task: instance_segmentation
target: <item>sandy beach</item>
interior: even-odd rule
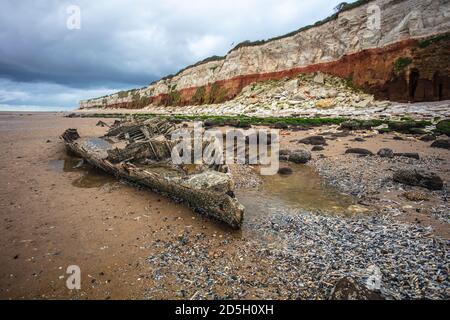
[[[143,273],[146,258],[148,254],[148,238],[168,236],[163,230],[169,225],[173,233],[182,232],[188,223],[194,230],[209,233],[219,230],[214,224],[208,223],[206,229],[201,229],[205,222],[198,217],[193,221],[194,214],[185,206],[176,204],[148,191],[118,182],[106,176],[99,179],[101,187],[78,187],[72,184],[84,176],[82,172],[64,172],[56,167],[55,161],[64,161],[67,153],[59,136],[67,127],[77,126],[82,134],[93,135],[102,133],[103,129],[95,126],[96,119],[68,119],[59,114],[1,113],[0,118],[1,144],[2,150],[0,163],[0,205],[2,230],[0,243],[2,254],[0,265],[0,299],[33,298],[76,298],[107,299],[142,298],[148,281]],[[66,289],[66,268],[70,265],[79,265],[82,270],[82,281],[85,285],[82,292],[72,292]]]
[[[364,269],[376,262],[386,274],[395,269],[399,278],[394,283],[388,274],[386,288],[390,292],[398,291],[399,297],[448,297],[448,279],[442,279],[439,274],[448,264],[448,242],[449,238],[447,191],[429,193],[430,201],[412,202],[401,196],[407,189],[377,187],[380,172],[388,173],[393,163],[359,158],[343,154],[348,146],[366,148],[375,153],[381,148],[388,146],[398,152],[417,152],[426,159],[416,163],[409,159],[394,161],[397,166],[412,164],[434,169],[448,185],[450,156],[448,150],[429,147],[430,143],[411,138],[395,139],[393,134],[373,135],[369,132],[331,138],[322,152],[313,152],[313,159],[309,167],[323,175],[323,181],[336,182],[340,174],[359,168],[361,173],[359,188],[366,191],[366,184],[375,186],[379,193],[348,202],[337,200],[340,192],[350,194],[352,188],[333,189],[336,195],[323,197],[324,206],[299,207],[296,199],[282,199],[283,205],[266,212],[251,199],[252,192],[241,193],[249,208],[243,230],[233,231],[217,222],[203,218],[182,204],[171,201],[146,189],[117,180],[93,169],[77,168],[76,159],[69,157],[59,136],[68,128],[77,128],[81,136],[100,136],[107,130],[95,125],[100,119],[110,124],[113,119],[85,118],[67,118],[61,113],[13,113],[1,112],[0,117],[0,208],[1,220],[0,299],[140,299],[295,298],[327,298],[335,281],[351,270],[364,278]],[[298,148],[297,140],[310,135],[326,133],[330,128],[320,127],[304,131],[282,131],[282,149]],[[313,212],[346,205],[359,207],[370,218],[347,218],[337,214],[317,214]],[[82,269],[82,289],[70,291],[66,286],[66,267],[77,264]],[[427,280],[422,280],[416,295],[409,278],[402,278],[408,270],[415,273],[427,272]],[[409,270],[420,260],[408,259],[429,250],[434,252],[424,269]],[[378,229],[391,231],[372,254],[365,246],[377,240]],[[292,208],[305,214],[283,214],[289,201],[297,204]],[[447,217],[433,215],[433,208],[446,207]],[[410,242],[410,248],[398,251],[396,245],[404,239]],[[373,234],[353,232],[358,228],[370,230]],[[341,163],[334,173],[329,170],[331,164]],[[350,173],[339,181],[354,181]],[[263,206],[270,207],[271,198],[268,194]],[[303,194],[304,205],[314,202]],[[311,173],[307,180],[319,179],[317,174]],[[329,242],[313,241],[320,239],[322,234]],[[368,161],[374,161],[371,168],[365,167]],[[327,259],[331,266],[320,265]],[[405,261],[396,265],[393,261]],[[335,256],[342,249],[343,254]]]

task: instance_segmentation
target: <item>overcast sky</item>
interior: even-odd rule
[[[0,110],[69,110],[77,107],[79,100],[103,95],[126,89],[146,86],[151,82],[211,55],[224,55],[236,44],[245,40],[259,40],[281,35],[313,23],[330,15],[340,0],[160,0],[97,0],[93,1],[23,0],[0,0]],[[74,17],[67,9],[72,5],[79,6],[81,14],[80,29],[68,29],[67,20]]]

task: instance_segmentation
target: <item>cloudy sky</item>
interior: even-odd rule
[[[151,82],[211,55],[223,55],[239,42],[246,40],[259,40],[281,35],[317,21],[333,13],[333,8],[342,0],[134,0],[77,0],[66,1],[50,0],[0,0],[0,110],[68,110],[76,108],[79,100],[103,95],[126,89],[146,86]],[[71,29],[67,26],[76,26],[72,9],[74,5],[80,8],[80,29]]]

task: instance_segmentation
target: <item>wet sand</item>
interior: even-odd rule
[[[105,129],[94,126],[99,119],[67,119],[60,114],[0,113],[0,120],[0,201],[1,223],[0,245],[2,254],[0,261],[0,299],[37,298],[141,299],[149,283],[143,274],[146,269],[145,260],[151,249],[146,247],[150,238],[158,237],[164,239],[167,235],[164,229],[170,227],[173,233],[182,233],[187,225],[192,226],[192,231],[210,234],[217,232],[224,233],[223,228],[214,222],[206,221],[181,204],[177,204],[149,191],[115,181],[101,187],[81,188],[76,185],[83,177],[83,172],[61,172],[54,162],[66,158],[66,152],[62,142],[58,137],[68,127],[77,127],[82,135],[100,135]],[[71,291],[66,288],[66,268],[71,265],[79,265],[82,273],[82,291]]]

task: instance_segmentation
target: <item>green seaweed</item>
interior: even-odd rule
[[[368,129],[382,125],[387,124],[389,128],[378,129],[379,133],[399,132],[413,134],[422,134],[426,133],[423,129],[432,123],[429,121],[394,121],[375,119],[363,120],[340,117],[330,118],[322,118],[318,117],[314,118],[278,117],[249,117],[244,115],[236,116],[222,116],[200,115],[159,115],[147,113],[138,113],[133,116],[137,119],[148,119],[158,117],[168,119],[175,122],[186,121],[203,121],[206,126],[216,126],[227,125],[246,128],[251,125],[258,126],[276,126],[281,123],[293,127],[315,127],[325,125],[333,125],[354,124],[354,130],[363,130]],[[130,114],[86,114],[81,117],[111,118],[125,118]],[[441,132],[447,134],[449,133],[450,120],[447,120],[439,125]]]
[[[440,134],[444,134],[448,136],[450,136],[450,119],[446,119],[441,121],[436,125],[436,130],[434,131]]]
[[[399,57],[394,63],[394,69],[396,73],[398,73],[402,71],[413,62],[411,58],[407,57]]]

